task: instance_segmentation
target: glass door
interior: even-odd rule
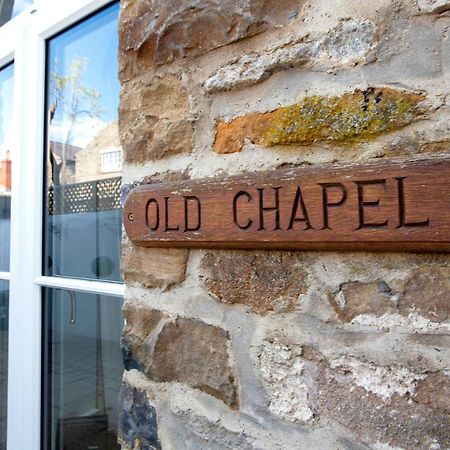
[[[6,450],[7,419],[8,354],[9,312],[9,286],[10,256],[10,231],[11,209],[11,163],[12,139],[11,132],[12,126],[14,65],[10,64],[0,70],[0,450]]]
[[[8,323],[9,283],[1,279],[0,284],[0,450],[6,450],[7,412],[7,398],[8,352]]]
[[[52,286],[43,287],[43,395],[42,399],[43,419],[42,434],[43,448],[50,450],[120,450],[117,440],[118,399],[123,368],[120,347],[120,337],[123,321],[121,312],[122,298],[108,295],[108,285],[120,283],[120,243],[122,230],[120,202],[122,155],[118,134],[118,117],[119,83],[117,79],[117,24],[119,7],[116,2],[47,40],[46,101],[45,212],[44,218],[43,274]]]
[[[121,317],[121,306],[122,302],[121,298],[62,289],[45,289],[44,295],[46,308],[44,324],[45,328],[45,358],[44,365],[47,369],[44,398],[45,410],[44,420],[47,425],[47,442],[44,448],[73,450],[78,449],[106,450],[121,449],[117,442],[118,398],[121,382],[122,368],[119,342],[123,321]]]

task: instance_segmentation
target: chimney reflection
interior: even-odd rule
[[[10,152],[8,149],[4,158],[0,162],[0,192],[7,193],[11,192],[11,167],[12,163],[10,157]]]

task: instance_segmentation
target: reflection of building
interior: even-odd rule
[[[52,153],[54,161],[54,167],[55,173],[52,178],[55,183],[55,177],[58,177],[57,185],[60,182],[73,182],[75,173],[75,155],[82,149],[76,146],[59,142],[54,141],[50,141],[50,149]],[[59,180],[59,175],[63,158],[66,162],[66,169],[65,180]],[[47,175],[51,176],[51,172]]]
[[[84,148],[72,145],[54,141],[50,141],[50,147],[54,161],[54,173],[52,178],[55,185],[64,184],[68,184],[105,179],[107,178],[120,177],[122,168],[122,150],[120,144],[118,132],[118,122],[114,121],[105,126]],[[61,173],[62,167],[62,162],[65,158],[66,170],[63,177]]]
[[[110,123],[98,133],[86,147],[78,151],[75,158],[75,182],[80,182],[98,180],[120,176],[122,168],[122,150],[120,144],[118,130],[118,123],[115,121]]]
[[[10,192],[11,190],[11,161],[9,155],[9,151],[7,151],[6,154],[5,158],[0,162],[0,192]]]
[[[120,194],[122,159],[122,151],[118,135],[118,122],[114,121],[105,126],[89,143],[85,148],[70,146],[63,147],[60,143],[50,142],[55,166],[54,170],[53,183],[50,188],[48,208],[51,215],[113,210],[120,208]],[[64,152],[66,156],[66,171],[64,176],[62,175],[61,164]]]

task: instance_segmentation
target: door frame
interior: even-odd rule
[[[103,294],[115,297],[124,297],[124,284],[98,281],[42,276],[44,164],[45,82],[45,58],[46,40],[112,2],[108,0],[36,0],[33,4],[0,28],[0,68],[14,61],[14,93],[12,143],[14,149],[11,153],[12,167],[10,272],[0,272],[0,278],[10,282],[9,308],[7,450],[39,450],[41,446],[41,424],[42,318],[42,287],[48,287]]]

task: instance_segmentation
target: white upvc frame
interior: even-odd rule
[[[12,170],[11,239],[10,272],[0,272],[0,279],[10,280],[9,316],[7,450],[39,450],[41,446],[41,323],[42,305],[41,298],[42,286],[105,294],[116,297],[123,297],[125,288],[123,284],[54,277],[42,276],[42,255],[43,233],[42,227],[45,102],[45,48],[46,40],[100,8],[109,4],[112,0],[35,0],[35,3],[0,29],[0,67],[14,61],[14,100]]]

